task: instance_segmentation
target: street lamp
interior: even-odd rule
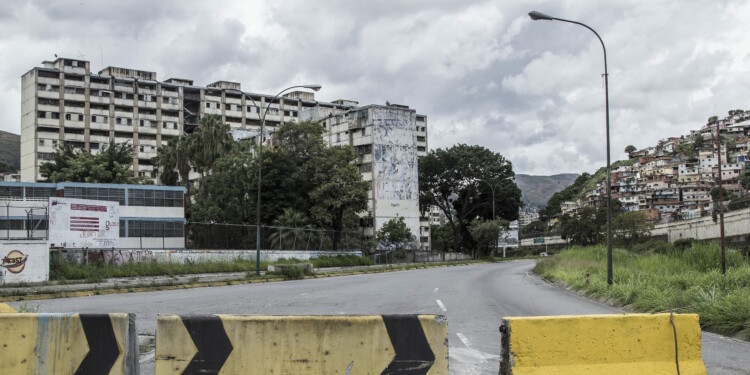
[[[303,88],[310,89],[314,91],[318,91],[321,89],[321,85],[315,84],[310,84],[308,85],[297,85],[289,87],[281,91],[273,97],[263,110],[261,116],[261,108],[251,97],[244,93],[242,94],[251,100],[253,104],[258,110],[261,117],[261,122],[258,153],[258,175],[257,198],[257,215],[256,238],[256,275],[260,275],[260,258],[261,236],[261,200],[262,164],[262,150],[264,131],[266,116],[271,105],[279,96],[290,89],[299,88]]]
[[[596,35],[602,45],[604,57],[605,102],[606,104],[606,136],[607,158],[607,248],[607,281],[608,285],[613,285],[613,279],[611,225],[611,181],[610,158],[609,104],[608,95],[608,74],[606,56],[606,49],[602,39],[596,31],[590,27],[580,22],[553,17],[536,11],[533,11],[527,14],[533,20],[541,20],[558,21],[570,23],[582,26],[588,29]]]
[[[480,179],[476,179],[476,181],[482,182],[487,184],[490,187],[492,195],[492,220],[494,221],[496,220],[495,209],[495,189],[508,178],[504,178],[496,183],[494,185],[487,181]],[[497,249],[497,240],[496,238],[495,245],[495,253]],[[503,258],[505,258],[505,247],[503,250]]]

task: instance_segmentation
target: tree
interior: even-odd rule
[[[499,220],[490,220],[484,221],[476,220],[471,225],[469,230],[476,244],[475,251],[473,255],[476,258],[492,254],[494,250],[501,233],[508,223],[507,221]]]
[[[712,116],[708,118],[707,122],[709,125],[716,124],[714,123],[718,122],[718,116]]]
[[[647,218],[644,212],[636,211],[631,211],[620,214],[614,217],[612,221],[613,236],[619,241],[627,246],[629,246],[649,238],[654,225],[652,221]]]
[[[331,147],[325,149],[314,167],[314,172],[311,178],[315,187],[310,193],[310,197],[313,203],[310,212],[312,217],[320,225],[332,229],[334,233],[332,246],[333,250],[337,250],[346,219],[347,214],[354,214],[367,210],[368,190],[368,183],[364,182],[358,167],[352,163],[355,159],[355,155],[351,147]]]
[[[376,234],[376,238],[380,248],[397,251],[416,248],[416,237],[407,226],[403,217],[399,217],[387,221]]]
[[[625,153],[630,154],[636,151],[637,151],[637,149],[636,147],[632,145],[628,145],[625,149]]]
[[[430,228],[431,243],[433,249],[440,249],[445,252],[454,251],[456,250],[453,247],[454,241],[452,227],[448,225],[432,225]]]
[[[539,220],[543,222],[548,222],[551,218],[555,217],[561,213],[561,204],[566,201],[576,200],[583,190],[584,186],[593,178],[590,174],[585,172],[576,179],[573,184],[572,184],[561,191],[553,194],[548,201],[545,207],[539,211]]]
[[[511,163],[500,155],[480,146],[460,144],[447,149],[435,149],[419,160],[419,202],[421,211],[426,213],[430,206],[436,206],[444,213],[454,235],[454,249],[469,248],[473,246],[469,228],[471,221],[478,217],[488,219],[492,218],[492,190],[480,180],[497,187],[495,191],[496,213],[497,217],[507,220],[517,219],[518,211],[521,206],[521,192],[512,179],[514,175]]]
[[[696,150],[701,149],[702,149],[705,143],[705,139],[701,133],[697,133],[693,138],[693,144]]]
[[[522,235],[528,236],[532,235],[543,234],[548,231],[548,225],[540,220],[535,220],[520,229],[519,233]]]
[[[132,168],[134,148],[127,142],[118,144],[113,140],[95,155],[86,150],[76,149],[63,141],[58,147],[58,152],[53,155],[53,161],[45,163],[40,166],[40,173],[47,181],[62,182],[74,182],[109,183],[124,184],[136,184],[146,182],[146,178],[135,176]]]
[[[575,216],[567,214],[561,217],[561,238],[568,240],[572,243],[584,246],[595,244],[600,242],[602,238],[602,227],[606,222],[606,208],[596,209],[589,207],[585,207],[580,209]]]
[[[224,154],[231,150],[235,143],[230,132],[231,129],[229,125],[221,121],[221,117],[214,115],[207,115],[202,118],[198,127],[193,133],[189,135],[190,141],[184,145],[189,146],[187,151],[193,166],[203,177],[212,169],[214,162]]]
[[[285,250],[295,250],[300,248],[300,246],[304,246],[311,233],[310,229],[309,218],[303,213],[291,208],[285,208],[282,214],[277,217],[273,223],[275,227],[269,238],[273,247]]]

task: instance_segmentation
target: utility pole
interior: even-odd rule
[[[719,209],[720,231],[721,264],[721,271],[724,276],[726,272],[725,240],[724,225],[723,200],[722,173],[721,148],[720,131],[719,122],[717,119],[716,124],[716,140],[717,150],[718,172],[717,176],[719,193],[719,198],[716,209]]]

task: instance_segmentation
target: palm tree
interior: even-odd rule
[[[157,156],[151,159],[153,164],[162,171],[159,176],[159,178],[162,184],[170,186],[176,186],[179,181],[179,175],[177,171],[177,143],[179,142],[179,138],[170,140],[168,143],[157,148]]]
[[[215,115],[207,115],[200,120],[200,125],[196,131],[190,135],[194,142],[191,148],[193,152],[190,153],[193,164],[198,172],[204,175],[210,171],[215,161],[222,155],[231,150],[234,141],[230,132],[231,128],[228,124],[222,122],[220,117]]]
[[[311,226],[308,218],[304,213],[297,211],[292,208],[285,208],[281,214],[273,221],[274,231],[269,237],[273,247],[286,250],[294,250],[302,247],[304,243],[305,248],[311,233]]]

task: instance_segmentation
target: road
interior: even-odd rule
[[[39,312],[136,312],[138,333],[154,335],[157,314],[211,314],[220,313],[243,314],[441,314],[448,317],[451,374],[498,374],[500,343],[499,325],[503,316],[617,313],[622,311],[584,298],[544,282],[529,273],[535,262],[525,260],[514,262],[428,269],[271,283],[167,291],[109,295],[39,301]],[[708,333],[703,333],[703,356],[709,374],[750,375],[750,344]],[[153,370],[153,353],[143,360],[142,374]]]

